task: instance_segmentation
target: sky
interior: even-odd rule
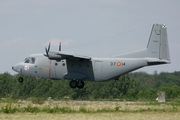
[[[12,74],[16,73],[12,70],[12,66],[17,63],[22,61],[31,54],[38,53],[45,53],[45,47],[51,42],[51,51],[57,51],[59,42],[62,42],[62,50],[70,53],[77,54],[88,55],[98,57],[107,57],[146,48],[153,23],[167,24],[167,29],[171,60],[171,64],[165,65],[154,66],[142,68],[138,70],[152,74],[156,71],[159,73],[162,72],[169,72],[180,71],[179,60],[180,62],[180,17],[179,13],[180,9],[180,0],[153,0],[149,1],[139,0],[27,0],[1,0],[0,5],[0,73],[8,72]]]

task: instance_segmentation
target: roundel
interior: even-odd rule
[[[29,66],[25,65],[24,69],[27,71],[29,70]]]
[[[117,62],[117,66],[121,66],[121,62]]]

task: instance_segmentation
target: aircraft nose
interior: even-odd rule
[[[16,72],[20,72],[21,66],[19,64],[15,64],[17,65],[12,66],[12,70],[14,70]]]
[[[19,72],[18,71],[17,67],[13,66],[12,65],[12,70],[14,70],[15,72]]]
[[[14,70],[14,66],[12,66],[12,70]]]

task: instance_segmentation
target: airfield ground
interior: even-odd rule
[[[3,120],[179,120],[180,116],[180,114],[178,113],[159,113],[155,112],[137,113],[124,113],[119,112],[115,113],[93,113],[89,114],[83,113],[72,113],[74,114],[68,113],[64,114],[60,113],[61,114],[40,113],[25,113],[7,114],[0,114],[0,119]]]
[[[0,120],[32,120],[36,119],[45,120],[67,120],[71,119],[76,120],[125,120],[123,119],[130,120],[179,120],[180,116],[180,107],[179,103],[160,103],[152,102],[154,103],[140,102],[122,102],[100,101],[91,101],[93,102],[87,101],[59,101],[57,102],[51,101],[40,104],[34,104],[30,102],[18,102],[12,103],[1,102],[0,105]]]

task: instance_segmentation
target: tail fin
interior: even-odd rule
[[[165,25],[158,24],[154,24],[152,29],[151,33],[147,47],[147,57],[154,58],[158,58],[164,60],[170,61],[169,49],[168,42],[166,27]]]
[[[167,35],[166,26],[162,24],[153,24],[152,30],[150,35],[148,44],[146,49],[133,52],[121,55],[114,56],[114,57],[123,58],[158,58],[160,60],[164,61],[166,63],[170,63],[170,59],[168,43]]]

